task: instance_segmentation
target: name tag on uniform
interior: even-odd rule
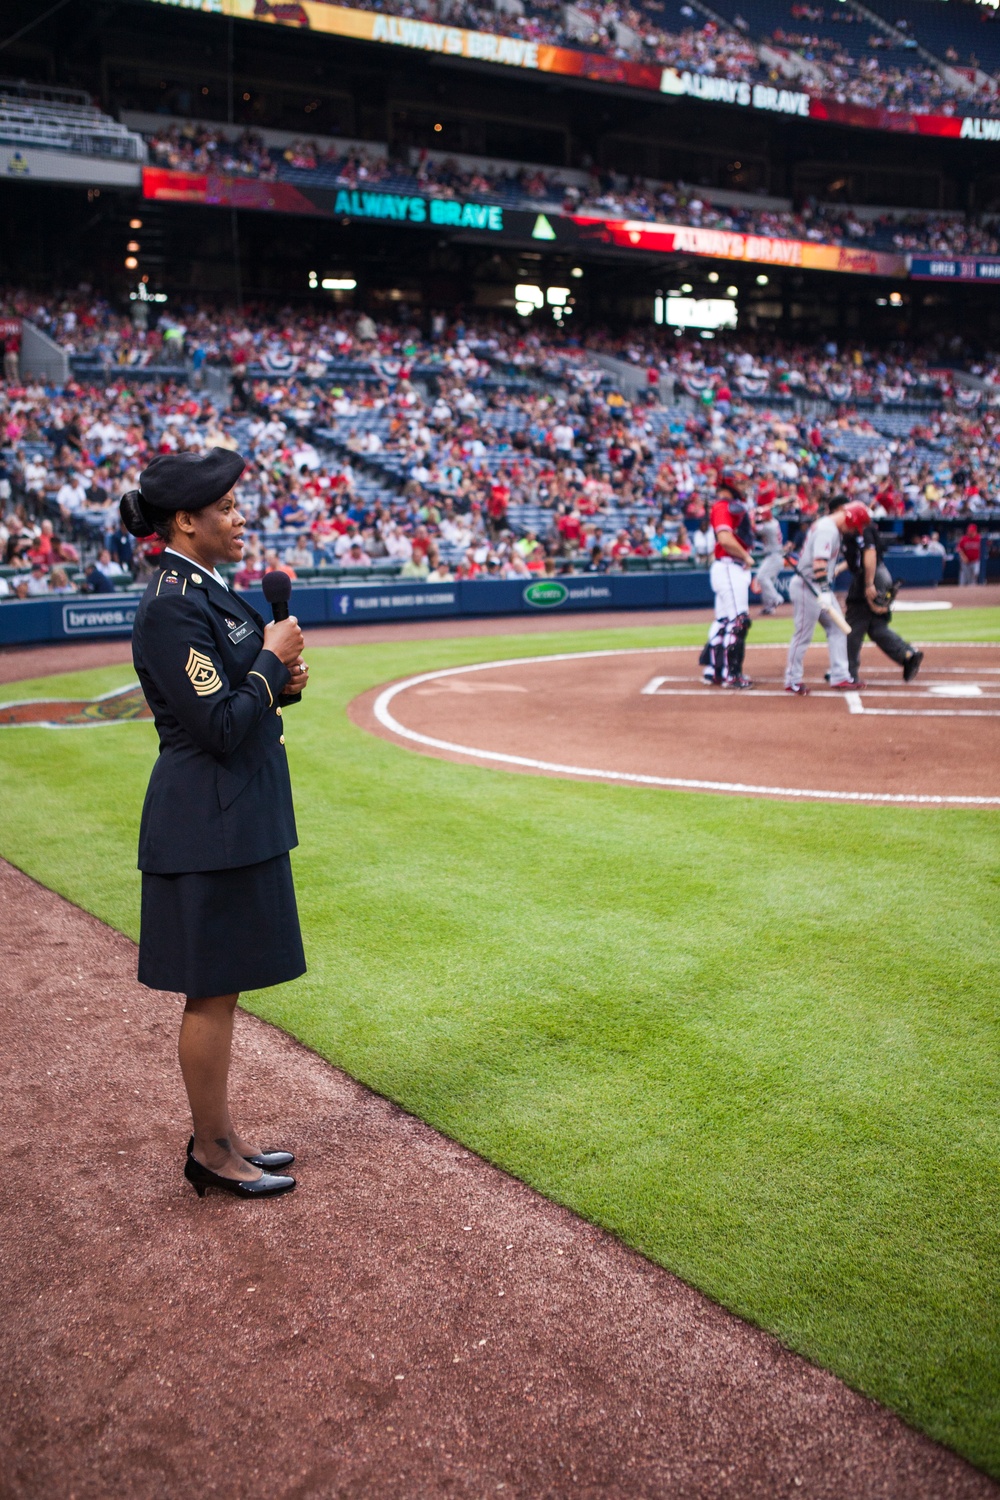
[[[228,632],[230,640],[235,644],[239,643],[252,633],[254,628],[251,622],[245,622]]]

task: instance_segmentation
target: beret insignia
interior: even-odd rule
[[[195,691],[200,696],[210,696],[222,688],[222,681],[211,658],[191,647],[185,669]]]

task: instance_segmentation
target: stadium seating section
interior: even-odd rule
[[[782,349],[595,334],[585,343],[497,323],[446,327],[437,339],[351,313],[322,318],[202,311],[142,334],[98,300],[69,296],[49,304],[12,293],[0,311],[31,316],[71,350],[75,379],[61,392],[9,379],[1,393],[4,597],[132,586],[151,566],[157,544],[134,547],[118,525],[117,500],[153,452],[234,445],[251,460],[240,491],[252,539],[237,585],[252,583],[266,566],[286,565],[304,580],[346,577],[528,577],[569,571],[688,566],[706,563],[712,547],[706,512],[720,467],[738,467],[758,501],[776,504],[791,539],[832,491],[863,497],[888,526],[923,547],[940,548],[966,524],[989,523],[999,464],[1000,373],[989,367],[958,371],[924,356],[896,365],[861,349]],[[629,402],[598,357],[610,354],[646,372],[649,391]],[[161,365],[121,363],[145,342],[170,351],[172,378]],[[232,405],[206,391],[206,374],[213,367],[232,380]]]

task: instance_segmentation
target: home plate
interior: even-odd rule
[[[955,682],[953,683],[936,683],[928,686],[927,691],[930,695],[946,698],[974,698],[982,696],[982,689],[978,684]]]

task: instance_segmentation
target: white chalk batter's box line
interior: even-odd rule
[[[1000,797],[965,795],[911,794],[793,788],[689,778],[675,778],[575,766],[458,744],[406,728],[389,708],[398,694],[427,683],[471,673],[554,663],[573,662],[632,655],[661,655],[678,652],[691,653],[692,646],[623,648],[578,652],[569,652],[491,661],[426,672],[391,685],[380,693],[373,706],[374,717],[386,730],[408,742],[489,763],[585,779],[670,789],[708,791],[770,797],[875,804],[936,806],[999,807]],[[934,645],[965,649],[967,642],[934,643]],[[769,643],[757,649],[788,649],[783,643]],[[743,695],[725,694],[730,701]],[[997,643],[978,643],[998,649]]]
[[[825,688],[810,688],[809,697],[843,701],[851,714],[876,715],[955,717],[963,716],[1000,717],[1000,709],[916,708],[880,708],[866,706],[862,697],[887,697],[897,700],[925,702],[929,698],[1000,700],[1000,691],[984,691],[978,684],[947,681],[926,683],[917,689],[902,686],[866,687],[864,693]],[[695,697],[703,699],[730,700],[737,697],[743,701],[768,697],[782,698],[787,695],[784,687],[755,687],[748,693],[735,693],[710,684],[691,685],[691,678],[660,675],[652,678],[640,691],[643,696],[670,697]],[[667,686],[674,683],[687,684],[679,687]],[[1000,683],[988,686],[1000,688]]]

